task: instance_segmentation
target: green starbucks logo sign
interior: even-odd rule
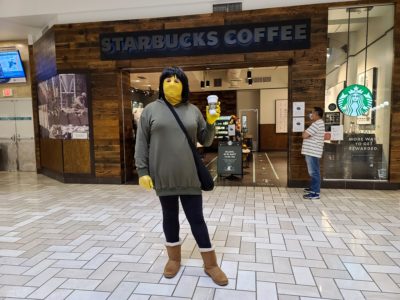
[[[342,90],[338,96],[337,101],[338,106],[341,112],[349,116],[359,116],[367,114],[370,109],[371,109],[373,101],[373,96],[370,90],[366,87],[358,84],[354,84],[349,86]]]

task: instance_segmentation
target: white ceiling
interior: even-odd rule
[[[134,19],[174,16],[197,14],[211,13],[213,4],[236,2],[241,0],[172,0],[168,1],[162,0],[148,0],[144,1],[130,0],[67,0],[0,0],[0,41],[28,39],[28,35],[31,35],[34,40],[40,37],[43,28],[57,24]],[[242,0],[243,10],[247,10],[264,8],[337,2],[347,1],[345,0]]]
[[[349,12],[347,9],[341,8],[339,9],[330,9],[329,14],[328,33],[334,33],[347,32],[349,26],[348,22],[350,17],[350,31],[357,31],[361,29],[365,26],[367,17],[367,9],[363,8],[354,9]],[[368,17],[371,21],[371,18],[380,18],[384,16],[389,16],[393,10],[390,5],[380,5],[378,4],[371,9],[368,13]]]
[[[251,89],[274,88],[282,88],[287,87],[288,81],[288,70],[287,66],[278,66],[276,67],[266,67],[234,69],[222,69],[202,71],[187,71],[184,73],[188,76],[190,90],[194,92],[205,90],[236,90]],[[141,90],[158,90],[159,82],[160,72],[153,72],[151,73],[131,73],[131,86]],[[251,70],[252,79],[259,77],[271,77],[271,82],[259,83],[254,82],[250,87],[247,82],[247,70]],[[203,80],[210,80],[210,88],[200,89],[200,83]],[[222,86],[217,88],[213,86],[213,79],[222,79]],[[233,87],[231,80],[236,81]],[[231,74],[230,71],[234,71]]]

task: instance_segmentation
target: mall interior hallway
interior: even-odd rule
[[[217,176],[217,157],[216,153],[207,153],[204,158],[204,162],[207,166],[215,180],[216,186],[248,186],[271,187],[287,187],[287,152],[253,152],[248,155],[250,156],[243,163],[243,176],[236,176],[227,178]]]
[[[0,299],[135,300],[139,299],[250,300],[368,299],[400,299],[400,191],[352,190],[322,189],[321,200],[305,200],[301,189],[274,187],[217,186],[214,191],[203,193],[204,214],[219,262],[229,278],[229,285],[225,287],[216,286],[202,269],[203,263],[182,210],[180,216],[182,247],[182,267],[174,279],[165,279],[162,274],[166,260],[160,203],[154,192],[148,192],[135,185],[63,184],[47,177],[30,173],[0,173]]]

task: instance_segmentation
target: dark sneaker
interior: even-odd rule
[[[303,196],[304,199],[309,199],[311,200],[316,199],[320,199],[320,197],[319,193],[315,193],[311,192],[312,193],[309,193]]]
[[[308,193],[312,192],[311,188],[304,188],[303,191],[304,193]]]

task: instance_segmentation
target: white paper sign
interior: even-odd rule
[[[304,117],[294,117],[293,120],[293,132],[303,132],[305,128],[305,122]]]
[[[336,126],[331,126],[331,140],[334,141],[342,141],[343,139],[343,125],[334,125]]]
[[[305,115],[305,102],[293,102],[293,117],[301,117]]]
[[[276,133],[287,133],[288,131],[288,100],[284,99],[285,100],[276,100],[275,103],[275,107]]]
[[[72,132],[72,139],[88,139],[88,133],[86,132]]]
[[[235,136],[235,124],[230,124],[232,125],[228,125],[228,135],[231,136]]]

